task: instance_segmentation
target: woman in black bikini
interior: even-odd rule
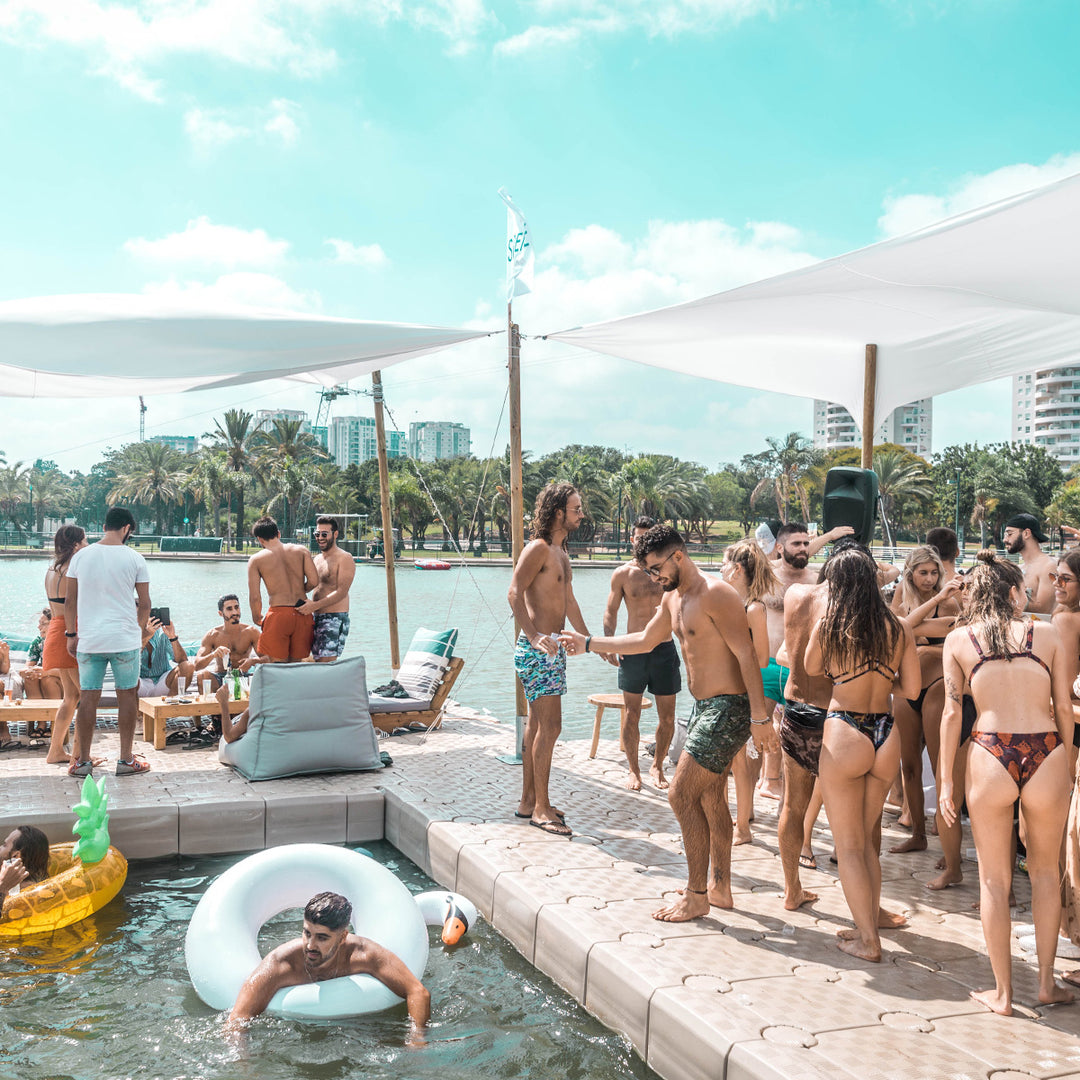
[[[967,764],[966,800],[979,862],[982,924],[996,987],[970,994],[975,1000],[1000,1015],[1012,1015],[1009,893],[1013,871],[1011,849],[1014,803],[1019,795],[1027,842],[1027,858],[1039,969],[1039,1003],[1071,1001],[1072,995],[1054,983],[1053,967],[1061,909],[1059,858],[1069,802],[1070,782],[1068,750],[1074,727],[1069,681],[1070,668],[1058,630],[1051,624],[1023,619],[1025,587],[1021,569],[985,550],[967,580],[966,625],[949,633],[944,650],[946,704],[942,727],[940,813],[951,823],[958,815],[951,774],[961,735],[963,686],[967,680],[978,712]]]
[[[895,682],[901,695],[914,697],[920,690],[920,667],[911,630],[887,608],[878,586],[877,569],[868,552],[855,548],[834,555],[825,566],[823,577],[830,587],[825,617],[814,627],[806,650],[805,664],[808,675],[827,675],[834,683],[825,725],[818,774],[835,845],[840,879],[856,930],[839,932],[839,949],[863,959],[879,961],[882,955],[879,935],[881,874],[879,857],[881,812],[899,762],[899,740],[889,708]]]

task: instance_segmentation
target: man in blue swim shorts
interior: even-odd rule
[[[514,654],[515,669],[523,685],[528,703],[528,718],[522,748],[522,796],[515,815],[550,834],[568,837],[573,834],[559,811],[552,806],[548,789],[553,749],[561,728],[561,697],[566,691],[565,652],[554,635],[562,630],[567,620],[587,637],[588,633],[572,588],[572,572],[566,545],[567,536],[585,519],[581,497],[569,482],[547,485],[537,496],[532,525],[532,538],[525,547],[514,570],[507,598],[520,630]]]
[[[674,730],[676,696],[681,689],[680,660],[674,643],[670,637],[647,654],[627,654],[619,658],[618,686],[623,693],[624,707],[620,738],[627,757],[629,772],[625,787],[631,791],[641,791],[639,759],[639,728],[643,695],[647,691],[654,695],[657,718],[654,755],[649,777],[658,789],[665,790],[669,786],[663,772],[663,765]],[[620,606],[625,603],[627,611],[627,634],[643,630],[655,614],[663,596],[663,590],[634,559],[614,569],[611,579],[610,590],[604,616],[604,635],[612,635],[616,631]],[[632,533],[635,542],[657,523],[654,518],[643,515],[635,521]]]
[[[338,547],[339,526],[336,519],[327,515],[318,517],[314,535],[319,551],[313,558],[319,582],[309,601],[300,610],[313,615],[313,628],[312,657],[316,662],[329,662],[338,659],[342,654],[350,628],[349,593],[355,574],[355,561],[352,555]]]

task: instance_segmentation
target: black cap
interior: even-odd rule
[[[1033,514],[1021,513],[1013,516],[1005,523],[1005,528],[1015,528],[1021,530],[1030,530],[1034,538],[1041,543],[1046,543],[1049,539],[1041,530],[1038,520]]]

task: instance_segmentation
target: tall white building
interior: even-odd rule
[[[302,431],[311,432],[311,425],[306,411],[286,409],[260,409],[255,412],[255,430],[268,431],[272,429],[274,420],[285,420],[300,421]]]
[[[1064,367],[1056,369],[1034,371],[1013,377],[1011,427],[1013,441],[1043,446],[1065,469],[1080,461],[1080,367]]]
[[[931,452],[932,434],[932,398],[924,398],[898,407],[888,414],[875,433],[874,440],[876,444],[885,442],[897,444],[924,458],[928,458]],[[815,448],[829,449],[861,446],[860,428],[846,408],[839,404],[815,399],[814,408],[813,441]]]
[[[471,430],[458,422],[410,422],[409,439],[409,452],[414,459],[425,461],[432,461],[469,455],[471,451]]]
[[[164,444],[181,453],[192,454],[199,450],[199,439],[195,436],[163,435],[149,436],[146,441]]]
[[[328,449],[337,465],[342,468],[377,457],[377,444],[375,422],[372,417],[346,416],[336,416],[330,421]],[[405,433],[397,430],[386,429],[387,457],[405,457],[408,453],[408,441]]]

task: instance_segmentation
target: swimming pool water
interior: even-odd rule
[[[79,1080],[128,1077],[152,1080],[328,1080],[403,1078],[414,1080],[473,1080],[480,1076],[548,1080],[656,1080],[626,1042],[609,1031],[530,965],[482,919],[454,950],[444,950],[432,928],[432,950],[423,982],[432,993],[432,1021],[424,1048],[406,1048],[408,1020],[404,1006],[346,1021],[303,1023],[264,1016],[253,1023],[240,1050],[221,1037],[221,1015],[204,1005],[190,986],[184,956],[184,936],[195,905],[210,882],[239,857],[216,858],[179,858],[132,864],[121,896],[93,918],[48,937],[0,947],[0,1076],[5,1080]],[[381,842],[366,847],[416,892],[438,887],[390,845]],[[300,912],[275,916],[259,935],[262,953],[299,934]]]

